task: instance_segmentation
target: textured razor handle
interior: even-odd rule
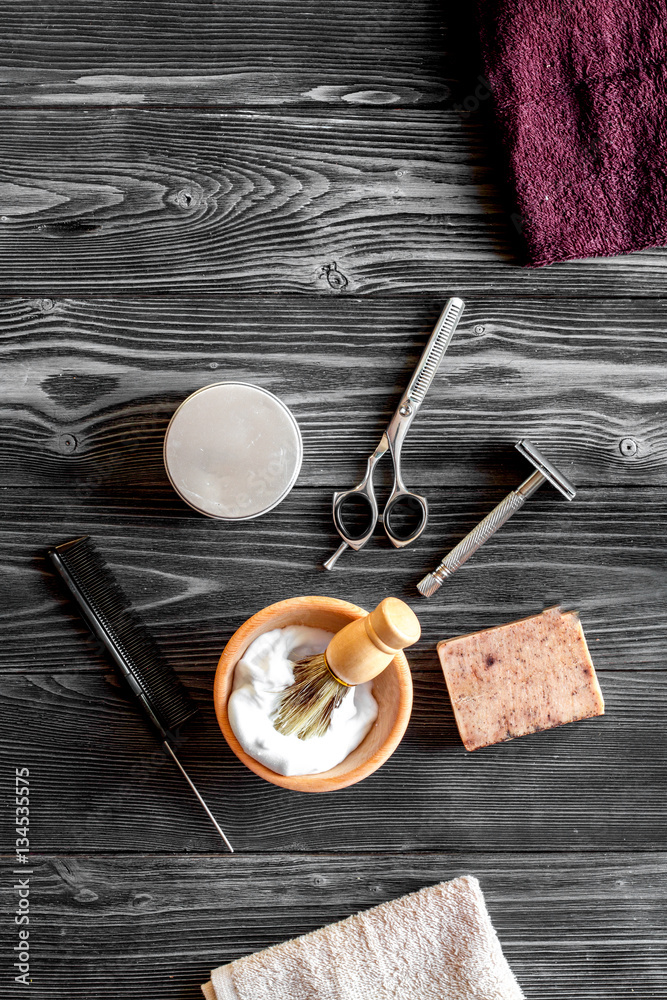
[[[442,561],[435,572],[435,576],[446,578],[450,576],[462,565],[524,504],[526,497],[517,491],[513,491],[504,498],[482,521],[452,549]]]

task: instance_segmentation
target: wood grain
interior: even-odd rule
[[[110,489],[126,488],[128,503],[138,488],[168,489],[162,463],[162,441],[170,415],[189,393],[210,382],[232,379],[257,383],[278,394],[294,410],[304,436],[305,458],[299,484],[339,488],[356,483],[409,379],[444,301],[432,297],[371,300],[341,296],[320,299],[261,296],[188,298],[154,297],[76,299],[0,298],[0,441],[3,456],[0,484],[56,487],[101,498]],[[577,484],[643,485],[667,483],[667,309],[663,301],[513,300],[473,296],[429,394],[406,442],[403,459],[406,482],[429,489],[450,485],[517,486],[528,467],[514,452],[513,443],[526,435]]]
[[[503,850],[596,852],[602,850],[663,849],[667,832],[667,805],[663,792],[667,771],[664,732],[667,721],[667,680],[664,671],[599,671],[607,714],[469,753],[459,739],[441,674],[415,669],[413,718],[396,752],[380,769],[356,785],[330,793],[309,795],[271,785],[248,770],[225,744],[214,717],[210,674],[183,675],[202,712],[202,719],[192,724],[178,755],[237,851],[363,851]],[[0,718],[4,753],[10,767],[29,766],[33,790],[31,804],[31,849],[40,852],[148,851],[225,851],[214,829],[113,673],[47,674],[44,663],[29,674],[3,674],[0,678]]]
[[[360,554],[346,553],[331,574],[320,565],[338,543],[330,517],[330,490],[295,490],[287,502],[260,520],[221,524],[194,514],[177,499],[137,493],[129,499],[124,492],[91,498],[71,490],[35,497],[31,491],[14,492],[0,503],[2,554],[0,564],[7,587],[0,627],[3,651],[2,670],[100,670],[103,665],[45,556],[47,547],[88,532],[136,607],[140,610],[177,670],[213,671],[225,641],[253,613],[283,598],[322,593],[371,608],[387,594],[405,598],[419,615],[424,636],[409,658],[427,650],[428,669],[440,674],[434,647],[438,640],[514,620],[559,603],[579,609],[596,665],[609,670],[664,669],[666,651],[667,577],[665,573],[665,500],[663,491],[652,489],[625,491],[583,490],[570,505],[556,495],[538,494],[428,602],[417,594],[416,583],[500,498],[499,491],[453,490],[432,498],[430,527],[414,546],[398,552],[378,535]]]
[[[504,949],[530,1000],[663,1000],[667,975],[665,920],[667,575],[664,570],[667,466],[667,250],[528,270],[521,267],[521,221],[504,187],[472,10],[421,0],[319,4],[304,0],[196,4],[189,0],[0,2],[0,292],[0,579],[0,744],[6,764],[31,768],[31,902],[34,916],[33,997],[194,1000],[211,967],[434,882],[468,872],[478,875]],[[281,597],[327,593],[370,607],[389,593],[409,599],[421,618],[424,639],[410,652],[415,698],[410,728],[391,760],[357,787],[310,797],[262,782],[235,758],[221,737],[211,705],[213,672],[224,642],[248,615]],[[560,602],[579,609],[608,708],[602,717],[468,754],[458,736],[435,652],[437,639],[511,620]],[[298,486],[285,503],[260,521],[228,525],[198,517],[175,497],[161,467],[162,436],[175,406],[194,389],[227,377],[256,382],[278,393],[297,414],[307,454]],[[46,546],[88,530],[204,711],[179,752],[240,853],[230,858],[172,762],[166,759],[45,562]],[[406,445],[405,480],[430,498],[430,528],[416,545],[399,554],[379,537],[329,575],[317,568],[338,542],[329,517],[332,490],[357,482],[447,296],[467,298],[466,316]],[[429,602],[417,597],[414,584],[527,471],[511,445],[526,434],[581,488],[572,505],[545,488]],[[2,810],[1,843],[14,843],[8,810]],[[12,893],[4,893],[3,925],[14,919]]]
[[[105,110],[83,112],[29,110],[0,113],[0,203],[0,264],[5,288],[21,294],[159,289],[172,292],[281,292],[331,295],[412,292],[473,294],[493,290],[506,295],[564,294],[585,298],[667,294],[665,249],[528,271],[516,265],[516,223],[498,191],[500,169],[489,150],[489,127],[453,111],[351,111],[345,115],[324,111],[317,116],[249,110],[240,112]]]
[[[471,853],[466,851],[457,854],[324,856],[265,855],[197,858],[149,856],[100,858],[82,857],[37,857],[31,895],[39,936],[31,994],[38,998],[136,997],[139,982],[142,996],[157,1000],[200,1000],[199,986],[213,967],[431,884],[463,874],[476,874],[505,954],[528,1000],[631,1000],[662,1000],[667,967],[663,936],[667,863],[664,854],[643,852],[629,857],[600,853],[593,864],[587,856]]]
[[[442,22],[454,27],[455,18],[432,0],[389,0],[381,5],[371,0],[326,5],[268,0],[248,5],[237,2],[207,4],[205,13],[197,2],[118,2],[101,7],[86,0],[73,5],[65,0],[20,5],[4,0],[0,5],[3,34],[0,51],[3,68],[0,104],[81,105],[169,104],[212,105],[388,105],[440,104],[447,100],[459,67],[460,28],[452,39]],[[469,11],[466,28],[472,35],[474,19]]]

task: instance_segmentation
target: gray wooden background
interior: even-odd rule
[[[210,968],[436,881],[471,872],[479,877],[505,952],[530,1000],[666,997],[665,812],[666,722],[667,251],[528,270],[519,266],[519,222],[508,199],[470,9],[436,0],[232,2],[0,2],[0,272],[2,585],[0,690],[5,852],[14,842],[10,797],[15,765],[31,768],[33,998],[194,1000]],[[318,797],[287,792],[256,779],[226,748],[212,713],[211,682],[223,644],[246,617],[275,599],[323,592],[368,606],[390,593],[411,600],[425,633],[412,658],[416,707],[405,740],[383,769],[353,788]],[[607,716],[467,755],[459,740],[434,650],[437,639],[523,617],[558,602],[579,609],[606,699]],[[232,377],[274,390],[293,409],[304,435],[305,459],[298,485],[283,505],[260,520],[230,526],[195,515],[170,490],[161,462],[163,430],[178,403],[199,386]],[[44,560],[47,545],[90,532],[204,712],[181,755],[239,852],[230,858],[77,617]],[[430,500],[430,528],[412,548],[396,553],[379,537],[329,575],[318,567],[338,542],[329,519],[332,490],[357,482],[445,300],[456,293],[468,301],[464,320],[405,448],[405,479]],[[581,488],[571,506],[546,487],[429,603],[418,597],[414,584],[527,470],[512,444],[526,434]],[[11,855],[5,854],[3,962],[14,943]],[[0,995],[24,996],[7,973]]]

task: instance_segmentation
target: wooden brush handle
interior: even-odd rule
[[[384,670],[399,651],[417,641],[421,633],[420,625],[416,615],[404,602],[396,598],[390,597],[385,599],[370,614],[345,626],[331,640],[326,651],[327,662],[333,674],[340,680],[349,685],[356,685],[372,679]]]

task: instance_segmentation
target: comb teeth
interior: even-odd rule
[[[137,686],[158,723],[166,733],[172,733],[198,710],[171,667],[167,664],[154,640],[131,607],[130,603],[90,539],[84,536],[50,550],[49,555],[77,601],[90,627],[103,642],[127,678],[132,690]]]
[[[424,597],[429,598],[441,587],[441,581],[433,574],[429,572],[417,585],[417,589]]]

